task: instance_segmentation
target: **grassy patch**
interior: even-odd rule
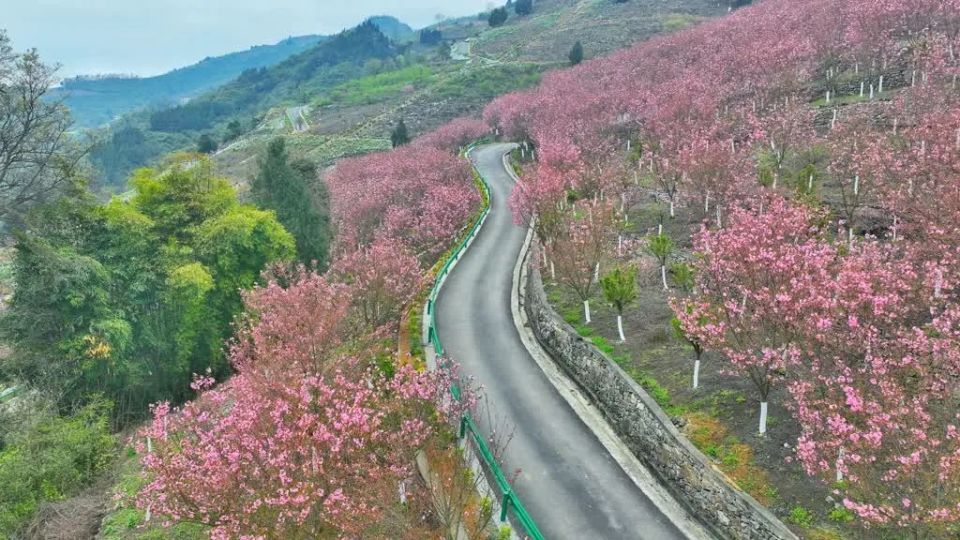
[[[684,433],[698,449],[715,460],[722,471],[742,489],[751,495],[762,504],[767,505],[777,496],[776,488],[770,484],[767,473],[753,463],[753,450],[734,436],[729,435],[727,429],[717,418],[701,412],[692,412],[685,416],[687,423]]]
[[[662,16],[661,21],[662,29],[667,32],[675,32],[694,25],[701,21],[703,18],[685,13],[670,13]]]
[[[105,540],[200,540],[209,538],[207,528],[196,524],[176,523],[168,527],[161,526],[164,521],[163,516],[153,516],[149,523],[145,521],[145,512],[135,507],[135,496],[145,484],[136,453],[130,448],[120,467],[120,477],[114,488],[116,503],[115,509],[105,516],[98,538]]]
[[[336,86],[315,101],[315,105],[322,106],[334,104],[344,106],[354,106],[377,103],[401,93],[408,89],[424,85],[433,77],[434,73],[429,67],[422,65],[415,65],[400,69],[354,79]]]

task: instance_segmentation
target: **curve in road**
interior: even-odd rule
[[[464,373],[471,376],[482,386],[494,426],[480,422],[483,431],[496,430],[501,421],[513,429],[513,435],[503,454],[504,471],[520,471],[513,487],[547,539],[670,539],[686,537],[641,490],[551,382],[524,345],[510,312],[514,269],[528,231],[514,224],[506,203],[513,181],[503,165],[502,158],[514,145],[500,144],[478,148],[470,157],[490,186],[491,211],[480,233],[445,282],[436,304],[437,328],[447,353],[461,364]]]

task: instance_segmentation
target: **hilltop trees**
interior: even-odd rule
[[[514,7],[515,13],[519,16],[523,16],[531,14],[533,10],[533,0],[518,0],[514,3]]]
[[[491,11],[488,19],[488,23],[490,27],[497,27],[501,26],[507,22],[509,15],[507,9],[504,7],[500,7]]]
[[[35,50],[20,54],[14,51],[5,32],[0,29],[0,220],[7,225],[21,223],[29,208],[53,198],[77,184],[79,175],[77,166],[82,153],[77,151],[66,133],[71,123],[67,110],[61,103],[48,101],[45,97],[55,78],[55,68],[44,64]]]
[[[316,265],[321,269],[326,266],[330,240],[329,201],[326,185],[322,182],[317,182],[313,164],[306,162],[290,163],[283,138],[276,138],[269,143],[266,153],[260,160],[258,173],[251,184],[253,199],[259,206],[276,211],[279,222],[295,237],[298,261],[306,265]],[[318,193],[311,193],[314,186]]]

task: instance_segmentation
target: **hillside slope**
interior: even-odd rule
[[[457,117],[478,113],[489,100],[507,91],[533,86],[545,71],[568,65],[567,55],[574,41],[582,41],[588,58],[619,49],[660,33],[675,31],[706,18],[726,14],[726,6],[710,0],[636,0],[619,4],[611,0],[540,0],[530,15],[518,16],[511,10],[507,24],[491,29],[484,14],[445,21],[425,30],[440,30],[442,43],[433,47],[418,45],[408,48],[406,64],[385,67],[349,83],[321,92],[304,94],[304,101],[310,104],[309,130],[292,134],[289,146],[297,153],[327,166],[341,157],[389,148],[389,132],[401,117],[413,134],[425,133]],[[217,155],[217,160],[224,172],[242,182],[249,177],[257,155],[270,137],[289,131],[277,122],[268,123]]]

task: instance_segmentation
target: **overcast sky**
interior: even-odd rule
[[[434,23],[436,15],[459,16],[481,12],[491,0],[34,0],[0,0],[0,28],[6,29],[16,49],[37,48],[45,60],[62,64],[61,75],[100,73],[134,73],[140,75],[153,75],[196,62],[205,57],[245,49],[252,45],[276,42],[288,36],[312,34],[330,34],[355,25],[369,16],[384,14],[394,15],[416,29]]]

